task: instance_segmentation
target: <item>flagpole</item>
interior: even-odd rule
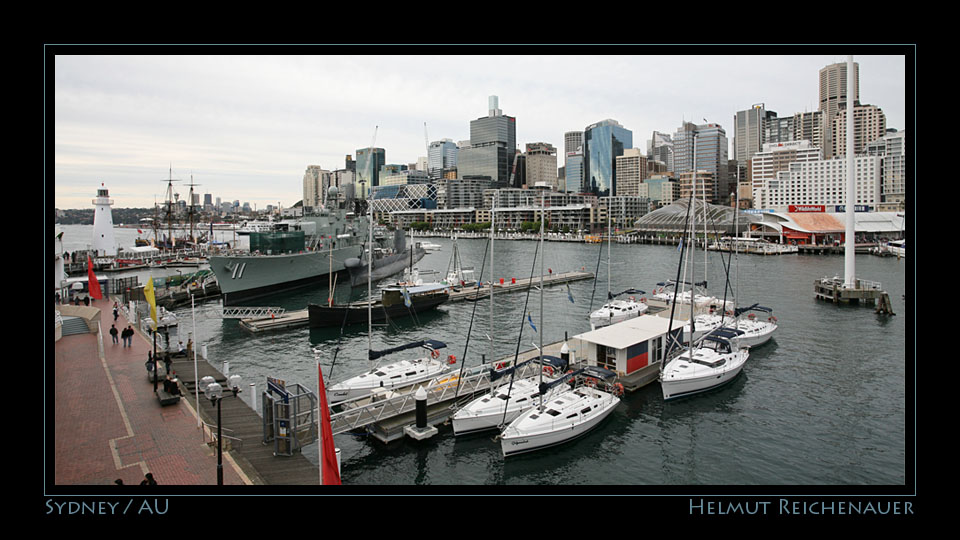
[[[198,374],[197,351],[199,344],[198,338],[193,344],[195,376],[195,390],[198,416],[197,414],[198,425],[197,423],[198,430],[202,425],[202,424],[199,414],[200,409],[199,402],[199,378]],[[196,331],[195,308],[194,295],[191,293],[191,308],[193,323],[193,337],[198,337]]]

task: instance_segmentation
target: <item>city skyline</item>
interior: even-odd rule
[[[672,134],[685,122],[721,124],[732,148],[734,114],[759,102],[782,117],[818,109],[818,73],[822,67],[847,60],[842,45],[835,54],[760,55],[514,55],[114,56],[57,56],[53,61],[52,99],[54,172],[46,180],[54,185],[55,207],[87,209],[102,181],[117,207],[150,207],[163,202],[169,168],[182,199],[188,193],[191,174],[198,193],[264,208],[269,205],[291,206],[302,198],[304,171],[312,164],[331,170],[343,168],[345,156],[372,145],[386,150],[386,163],[408,164],[427,154],[427,143],[443,139],[469,141],[471,121],[487,115],[488,96],[498,96],[501,113],[516,118],[516,142],[522,151],[527,143],[546,142],[558,148],[557,166],[563,166],[563,134],[611,118],[633,132],[633,147],[644,150],[654,131]],[[906,102],[907,63],[904,55],[854,55],[860,67],[860,102],[882,108],[889,128],[908,130],[915,104]]]

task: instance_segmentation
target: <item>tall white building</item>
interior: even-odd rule
[[[752,180],[752,194],[754,208],[765,209],[770,208],[773,203],[771,196],[771,188],[778,185],[777,181],[779,173],[788,170],[791,163],[798,162],[821,161],[823,157],[822,150],[807,140],[779,143],[767,143],[763,145],[763,150],[751,159],[749,176]]]
[[[765,208],[781,211],[789,211],[790,207],[800,205],[845,206],[847,199],[847,158],[838,158],[827,160],[800,162],[794,162],[789,165],[788,170],[777,173],[777,179],[770,182],[767,195],[769,203]],[[880,201],[881,161],[880,156],[862,156],[855,158],[856,192],[853,204],[875,208]]]

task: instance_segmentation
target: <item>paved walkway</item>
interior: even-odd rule
[[[112,300],[97,300],[91,305],[101,309],[104,356],[100,356],[97,334],[63,336],[55,345],[55,460],[54,483],[60,485],[107,485],[119,478],[126,484],[138,484],[149,471],[160,485],[216,485],[217,458],[216,447],[206,444],[212,439],[198,425],[197,416],[190,399],[181,399],[178,404],[161,407],[143,366],[153,342],[137,330],[132,347],[124,347],[122,343],[113,344],[108,332],[113,321]],[[242,485],[251,483],[225,453],[223,463],[224,485]],[[116,325],[119,331],[130,324],[121,313]]]

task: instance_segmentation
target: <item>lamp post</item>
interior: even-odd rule
[[[222,439],[221,402],[223,398],[223,387],[210,376],[207,376],[200,380],[204,388],[204,393],[209,400],[216,405],[217,411],[217,485],[223,485],[222,448]],[[240,385],[241,379],[239,375],[232,375],[227,382],[235,398],[241,390]]]

